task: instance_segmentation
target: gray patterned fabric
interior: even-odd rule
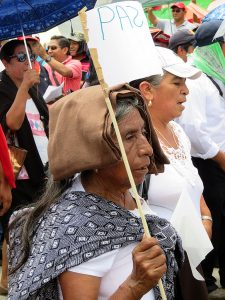
[[[123,247],[131,243],[141,241],[143,234],[143,229],[141,220],[128,211],[98,196],[81,192],[76,192],[71,189],[59,198],[46,212],[38,224],[35,231],[30,255],[25,264],[11,275],[9,277],[9,300],[38,299],[42,300],[59,299],[57,283],[57,277],[63,272],[72,267],[82,263],[109,251]],[[167,258],[167,273],[162,279],[168,300],[174,299],[174,281],[179,265],[183,259],[183,252],[180,239],[174,229],[169,222],[156,216],[151,216],[147,215],[146,217],[152,236],[157,238]],[[20,222],[10,231],[9,270],[20,260],[22,251],[20,245],[21,229]],[[157,300],[161,299],[158,288],[154,288],[155,296]],[[17,212],[17,214],[26,213],[30,210]]]

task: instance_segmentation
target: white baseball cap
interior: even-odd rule
[[[172,74],[182,78],[196,79],[197,78],[201,75],[201,71],[185,62],[177,55],[171,50],[166,48],[160,47],[156,47],[159,59],[160,59],[162,69]]]

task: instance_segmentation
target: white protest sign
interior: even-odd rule
[[[135,1],[125,1],[96,8],[87,12],[87,23],[89,39],[88,44],[89,48],[97,48],[100,64],[102,68],[105,82],[110,86],[120,83],[127,82],[156,74],[162,74],[162,71],[155,47],[149,30],[147,21],[142,7],[140,3]]]

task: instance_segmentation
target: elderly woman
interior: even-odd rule
[[[10,256],[9,299],[37,299],[56,299],[73,300],[80,299],[158,299],[159,293],[156,283],[162,277],[168,299],[174,299],[174,278],[182,252],[177,234],[167,221],[154,216],[143,200],[142,205],[152,235],[158,239],[143,236],[143,229],[134,199],[129,190],[130,185],[120,153],[111,120],[104,101],[104,96],[100,86],[94,86],[71,94],[60,100],[50,110],[50,131],[49,154],[50,169],[56,181],[46,193],[41,202],[34,208],[19,212],[10,233]],[[160,148],[151,124],[144,101],[137,92],[125,86],[110,91],[109,96],[115,111],[125,149],[135,182],[138,184],[142,182],[146,173],[162,171],[163,163],[167,162]],[[70,185],[66,184],[68,178],[78,172],[82,173],[71,180]],[[60,184],[59,180],[64,180],[64,184]]]
[[[189,277],[183,277],[187,272],[185,263],[180,281],[182,287],[180,299],[208,299],[206,287],[202,277],[196,270],[196,268],[204,258],[206,254],[212,250],[212,246],[209,237],[211,236],[212,224],[211,214],[202,196],[203,185],[196,168],[192,164],[190,153],[190,143],[186,135],[180,126],[176,123],[173,120],[181,115],[184,108],[184,104],[188,90],[185,84],[185,78],[195,79],[200,73],[198,70],[185,64],[178,56],[174,54],[171,50],[157,47],[159,56],[164,73],[162,80],[159,75],[130,82],[132,86],[139,88],[147,102],[154,126],[162,148],[171,163],[165,166],[165,172],[157,176],[152,175],[147,194],[148,201],[150,208],[160,216],[170,221],[179,233],[182,239],[183,246],[187,254],[193,275],[189,274]]]

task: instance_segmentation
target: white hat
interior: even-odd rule
[[[177,55],[171,50],[166,48],[160,47],[156,47],[159,59],[160,59],[162,69],[172,74],[182,78],[187,78],[194,79],[198,78],[201,74],[201,71],[194,67],[186,63]]]

